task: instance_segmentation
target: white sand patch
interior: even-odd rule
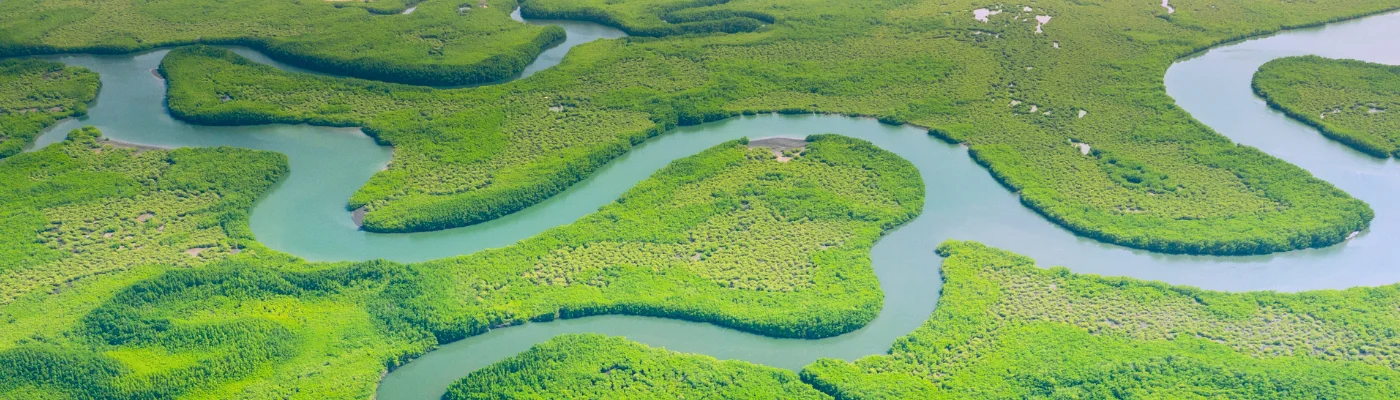
[[[1053,48],[1058,49],[1060,48],[1060,43],[1057,41],[1053,41],[1052,44]]]
[[[1037,112],[1038,110],[1038,106],[1036,105],[1031,105],[1030,112],[1033,113]]]
[[[1175,12],[1174,8],[1173,7],[1169,5],[1169,0],[1162,0],[1161,6],[1167,9],[1169,14],[1171,14]]]
[[[1385,109],[1376,108],[1372,107],[1368,107],[1368,114],[1373,114],[1382,113],[1386,111]]]
[[[209,250],[209,248],[200,247],[192,248],[183,252],[192,257],[197,257],[204,251]]]
[[[1071,139],[1071,144],[1079,149],[1082,155],[1089,155],[1091,151],[1091,146],[1086,143],[1075,142]]]
[[[1082,109],[1078,111],[1078,118],[1082,118],[1086,116],[1089,113],[1085,110]]]
[[[1046,16],[1037,15],[1035,18],[1037,22],[1035,33],[1043,33],[1042,26],[1046,24],[1051,20],[1051,16],[1046,15]]]
[[[996,15],[1002,12],[999,10],[990,10],[983,8],[973,10],[974,18],[975,20],[983,22],[989,22],[989,17],[992,15]]]
[[[154,217],[154,214],[150,213],[143,213],[137,217],[138,222],[144,223]]]
[[[1010,106],[1014,107],[1015,106],[1021,104],[1021,101],[1012,99],[1010,103]]]
[[[1028,6],[1024,6],[1023,9],[1024,12],[1032,12],[1033,10],[1032,8]]]
[[[417,6],[413,6],[406,9],[402,12],[403,15],[407,15],[412,13],[416,10]]]

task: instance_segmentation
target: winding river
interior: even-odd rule
[[[932,251],[944,239],[972,239],[1036,258],[1043,265],[1066,265],[1076,272],[1141,278],[1219,290],[1301,290],[1381,285],[1400,281],[1400,204],[1400,167],[1346,148],[1270,109],[1250,91],[1250,78],[1260,64],[1279,57],[1310,54],[1400,65],[1400,12],[1228,44],[1179,61],[1166,72],[1167,91],[1182,108],[1226,136],[1296,164],[1370,204],[1377,213],[1371,229],[1344,245],[1249,258],[1164,255],[1129,249],[1080,238],[1022,206],[1015,195],[999,185],[958,146],[946,144],[913,127],[881,125],[874,120],[821,115],[745,117],[678,129],[643,143],[590,178],[547,201],[493,222],[445,231],[408,234],[375,234],[357,230],[344,206],[346,199],[389,161],[392,152],[355,129],[286,125],[227,127],[194,126],[172,119],[164,108],[164,83],[152,72],[167,50],[122,56],[70,55],[43,57],[99,72],[104,88],[87,116],[63,122],[38,139],[38,147],[62,140],[67,131],[85,125],[97,126],[111,139],[160,147],[233,146],[275,151],[289,155],[292,173],[254,207],[251,224],[256,237],[267,246],[312,260],[362,260],[380,258],[408,262],[453,256],[510,244],[591,213],[671,161],[731,139],[833,132],[868,140],[915,163],[927,185],[925,213],[881,240],[872,251],[874,266],[886,296],[881,314],[864,329],[825,340],[775,339],[699,323],[645,317],[601,316],[509,327],[444,345],[385,376],[376,396],[382,400],[439,399],[449,382],[562,333],[593,332],[622,336],[650,345],[796,370],[820,357],[851,359],[885,352],[894,340],[923,324],[937,303],[940,260]],[[565,21],[528,21],[564,25],[570,39],[546,52],[521,75],[525,78],[560,62],[570,47],[596,39],[622,37],[622,32],[595,24]],[[294,71],[249,49],[233,49],[244,56]]]

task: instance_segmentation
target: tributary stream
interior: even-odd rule
[[[547,201],[492,222],[444,231],[408,234],[376,234],[357,230],[344,206],[350,195],[391,159],[391,149],[378,146],[357,129],[286,125],[212,127],[191,125],[172,119],[164,107],[164,82],[153,72],[167,50],[122,56],[70,55],[43,57],[88,68],[102,75],[102,91],[86,117],[62,122],[40,138],[37,147],[62,140],[67,131],[86,125],[98,126],[109,139],[159,147],[233,146],[281,152],[290,157],[291,174],[253,208],[251,226],[258,240],[272,248],[316,261],[384,259],[408,262],[455,256],[510,244],[556,226],[567,224],[603,206],[666,164],[730,139],[836,133],[868,140],[913,162],[921,171],[927,190],[923,216],[887,235],[873,248],[873,263],[886,297],[883,311],[868,327],[824,340],[775,339],[700,323],[646,317],[600,316],[508,327],[442,346],[386,375],[378,391],[378,400],[438,399],[452,381],[562,333],[592,332],[622,336],[649,345],[796,370],[820,357],[851,359],[886,352],[893,340],[914,330],[930,316],[938,299],[940,258],[932,251],[945,239],[975,240],[1035,258],[1042,265],[1064,265],[1077,272],[1133,277],[1218,290],[1304,290],[1400,283],[1400,187],[1400,166],[1353,151],[1268,108],[1250,89],[1250,79],[1260,64],[1279,57],[1308,54],[1400,65],[1400,12],[1227,44],[1178,62],[1166,72],[1167,89],[1178,105],[1222,134],[1300,166],[1370,204],[1377,213],[1370,229],[1350,241],[1328,248],[1249,257],[1166,256],[1083,239],[1035,214],[968,157],[964,148],[939,141],[918,128],[883,125],[873,120],[821,115],[744,117],[677,129],[643,143],[587,179]],[[570,47],[597,39],[624,36],[615,29],[579,22],[530,21],[564,25],[570,38],[529,65],[522,78],[560,62]],[[234,49],[244,56],[298,72],[247,49]]]

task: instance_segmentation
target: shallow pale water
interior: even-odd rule
[[[507,245],[591,213],[672,160],[688,156],[726,140],[832,132],[868,140],[913,162],[921,170],[928,190],[924,214],[880,241],[871,254],[887,300],[875,322],[856,332],[825,340],[773,339],[699,323],[641,317],[601,316],[505,328],[443,346],[384,377],[378,399],[437,399],[452,380],[562,333],[593,332],[624,336],[653,346],[796,369],[822,356],[847,359],[885,352],[894,339],[917,328],[933,312],[939,286],[937,244],[948,239],[975,240],[1037,258],[1043,265],[1066,265],[1078,272],[1128,276],[1221,290],[1301,290],[1387,284],[1400,281],[1400,249],[1393,245],[1400,232],[1400,167],[1346,148],[1270,109],[1250,92],[1249,80],[1258,65],[1288,55],[1310,54],[1400,64],[1400,46],[1387,38],[1400,37],[1400,14],[1388,14],[1224,46],[1173,65],[1166,77],[1168,91],[1183,109],[1230,138],[1261,149],[1304,168],[1371,204],[1378,214],[1371,229],[1350,242],[1329,248],[1250,257],[1215,257],[1160,255],[1079,238],[1033,213],[969,159],[964,149],[933,139],[917,128],[882,125],[872,120],[829,116],[754,116],[677,129],[646,142],[555,198],[496,221],[447,231],[409,234],[374,234],[356,230],[345,207],[346,199],[390,158],[391,152],[354,129],[283,125],[240,127],[200,127],[172,120],[163,108],[163,83],[151,72],[166,51],[120,56],[57,56],[48,58],[89,68],[101,74],[104,87],[87,117],[64,122],[40,139],[40,146],[60,140],[69,129],[95,124],[111,139],[164,147],[225,145],[277,151],[289,155],[293,173],[255,206],[251,222],[258,239],[272,248],[314,260],[360,260],[382,258],[409,262],[446,257]],[[574,34],[591,24],[573,22],[565,26],[573,39],[546,52],[523,76],[557,64],[569,48],[587,39]],[[592,38],[617,37],[617,32],[593,26]],[[269,63],[258,54],[242,48],[239,53]]]

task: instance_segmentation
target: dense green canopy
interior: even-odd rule
[[[349,200],[349,208],[367,207],[365,228],[373,231],[396,232],[441,229],[490,220],[540,202],[579,181],[646,138],[674,127],[754,113],[839,113],[931,127],[931,135],[968,144],[971,155],[1034,210],[1081,235],[1116,244],[1171,253],[1256,254],[1331,245],[1368,226],[1371,208],[1303,170],[1251,148],[1234,144],[1179,110],[1163,89],[1162,77],[1173,60],[1227,40],[1394,8],[1383,0],[1334,0],[1288,3],[1249,1],[1207,5],[1179,4],[1171,15],[1157,3],[1044,1],[996,6],[970,2],[755,0],[704,2],[657,0],[619,2],[543,0],[526,4],[525,11],[601,20],[631,29],[681,29],[675,14],[722,17],[705,21],[770,19],[774,22],[728,34],[671,34],[598,42],[575,47],[563,64],[514,83],[475,88],[443,90],[280,72],[211,48],[173,52],[161,68],[171,81],[170,102],[176,116],[200,123],[233,124],[280,122],[362,126],[382,142],[396,147],[395,161]],[[973,9],[990,7],[1001,11],[984,21],[974,20]]]
[[[0,3],[0,57],[65,52],[126,53],[166,46],[196,43],[244,45],[258,49],[277,60],[325,72],[396,82],[435,85],[461,85],[495,82],[516,75],[546,47],[564,39],[562,28],[525,25],[507,18],[516,4],[514,0],[475,0],[467,2],[423,1],[410,15],[391,15],[407,9],[404,0],[309,0],[125,0],[103,1],[71,0],[13,0]]]
[[[511,398],[686,398],[715,396],[726,397],[738,390],[744,398],[941,399],[1111,398],[1246,399],[1389,398],[1400,392],[1400,344],[1392,339],[1400,324],[1393,307],[1400,302],[1400,285],[1292,294],[1261,292],[1229,294],[1130,279],[1073,274],[1064,268],[1038,269],[1030,259],[972,242],[948,242],[942,246],[944,286],[936,311],[923,327],[897,341],[887,355],[870,356],[853,362],[825,358],[804,368],[800,379],[827,396],[808,395],[793,387],[785,371],[767,370],[755,365],[666,352],[616,338],[593,336],[566,336],[541,344],[524,353],[472,373],[451,386],[447,399]]]
[[[655,134],[680,126],[757,113],[840,113],[929,127],[929,134],[968,146],[970,155],[1038,213],[1086,237],[1165,253],[1254,254],[1332,245],[1370,224],[1371,208],[1305,171],[1218,135],[1176,107],[1163,90],[1162,75],[1173,60],[1227,40],[1395,9],[1389,0],[1175,2],[1171,15],[1157,3],[1044,0],[1019,4],[906,0],[843,2],[824,0],[532,0],[526,15],[600,20],[640,36],[577,46],[564,63],[522,81],[450,90],[408,84],[477,84],[511,77],[563,32],[508,20],[514,1],[128,0],[0,1],[0,56],[80,51],[114,53],[196,43],[249,45],[281,60],[348,77],[286,73],[210,46],[173,49],[161,65],[173,116],[203,124],[307,123],[359,127],[395,149],[395,160],[349,200],[349,208],[367,207],[366,229],[393,232],[441,229],[491,220],[548,199]],[[155,149],[104,140],[94,128],[75,130],[65,142],[29,153],[15,152],[53,121],[80,113],[98,90],[94,73],[43,61],[0,61],[0,398],[117,399],[212,398],[369,398],[382,374],[443,343],[511,325],[601,314],[644,315],[704,322],[774,337],[827,338],[860,329],[878,315],[883,297],[869,253],[878,237],[922,212],[924,185],[912,164],[860,140],[834,135],[810,136],[804,148],[778,153],[735,140],[674,162],[597,212],[508,247],[424,263],[360,262],[312,263],[262,247],[247,228],[252,203],[289,172],[285,156],[234,148]],[[941,247],[945,285],[934,316],[882,356],[814,362],[798,375],[765,367],[655,350],[612,337],[566,336],[463,379],[449,396],[627,397],[1046,398],[1385,398],[1397,393],[1399,286],[1299,293],[1220,293],[1129,279],[1078,275],[975,243],[949,242]]]
[[[1318,128],[1325,135],[1363,152],[1382,158],[1400,156],[1400,67],[1368,63],[1352,60],[1334,60],[1313,56],[1280,58],[1261,66],[1253,81],[1254,90],[1272,106],[1303,122]]]
[[[0,320],[0,361],[14,373],[0,375],[0,399],[44,390],[75,398],[142,399],[178,396],[269,398],[295,393],[312,398],[369,397],[381,372],[441,343],[524,322],[605,314],[644,315],[693,320],[779,337],[822,338],[856,330],[871,321],[881,309],[882,292],[871,267],[870,250],[878,237],[921,212],[924,190],[918,171],[906,161],[863,141],[832,135],[813,135],[801,150],[789,150],[782,161],[771,150],[733,141],[676,161],[596,213],[514,245],[455,258],[408,265],[384,262],[310,263],[270,251],[247,238],[247,194],[262,192],[285,171],[285,160],[271,153],[228,149],[197,149],[137,152],[100,143],[90,129],[61,145],[0,161],[0,176],[31,180],[42,163],[80,163],[137,169],[68,174],[89,180],[82,188],[52,187],[47,191],[68,200],[42,220],[45,209],[27,209],[24,202],[11,202],[23,219],[3,239],[21,243],[39,233],[44,242],[12,249],[37,252],[46,258],[9,257],[18,269],[7,271]],[[64,277],[40,288],[23,278],[41,272]],[[133,202],[84,192],[125,193]],[[224,187],[218,196],[200,195]]]
[[[24,153],[0,161],[0,246],[0,306],[33,292],[50,290],[57,293],[76,280],[150,264],[164,264],[174,267],[194,266],[256,244],[247,226],[247,214],[254,200],[287,173],[287,159],[280,154],[232,148],[158,150],[103,140],[95,127],[72,131],[65,142],[31,153]]]
[[[803,369],[803,380],[839,398],[1207,398],[1264,399],[1387,398],[1400,392],[1400,344],[1392,340],[1400,325],[1394,306],[1400,303],[1400,285],[1284,294],[1271,292],[1221,293],[1132,279],[1073,274],[1063,267],[1041,269],[1028,258],[972,242],[949,242],[942,245],[944,286],[936,312],[923,327],[896,342],[888,355],[866,357],[855,362],[823,359]]]
[[[38,134],[61,119],[86,114],[87,103],[95,99],[99,85],[98,75],[80,67],[66,67],[60,63],[35,60],[12,59],[0,61],[0,159],[19,153],[24,147],[33,143]]]
[[[740,399],[825,399],[829,397],[800,381],[797,373],[743,362],[717,360],[711,357],[685,354],[651,348],[620,338],[591,334],[561,336],[535,346],[531,350],[476,372],[452,385],[443,400],[545,398],[671,399],[717,398]]]

